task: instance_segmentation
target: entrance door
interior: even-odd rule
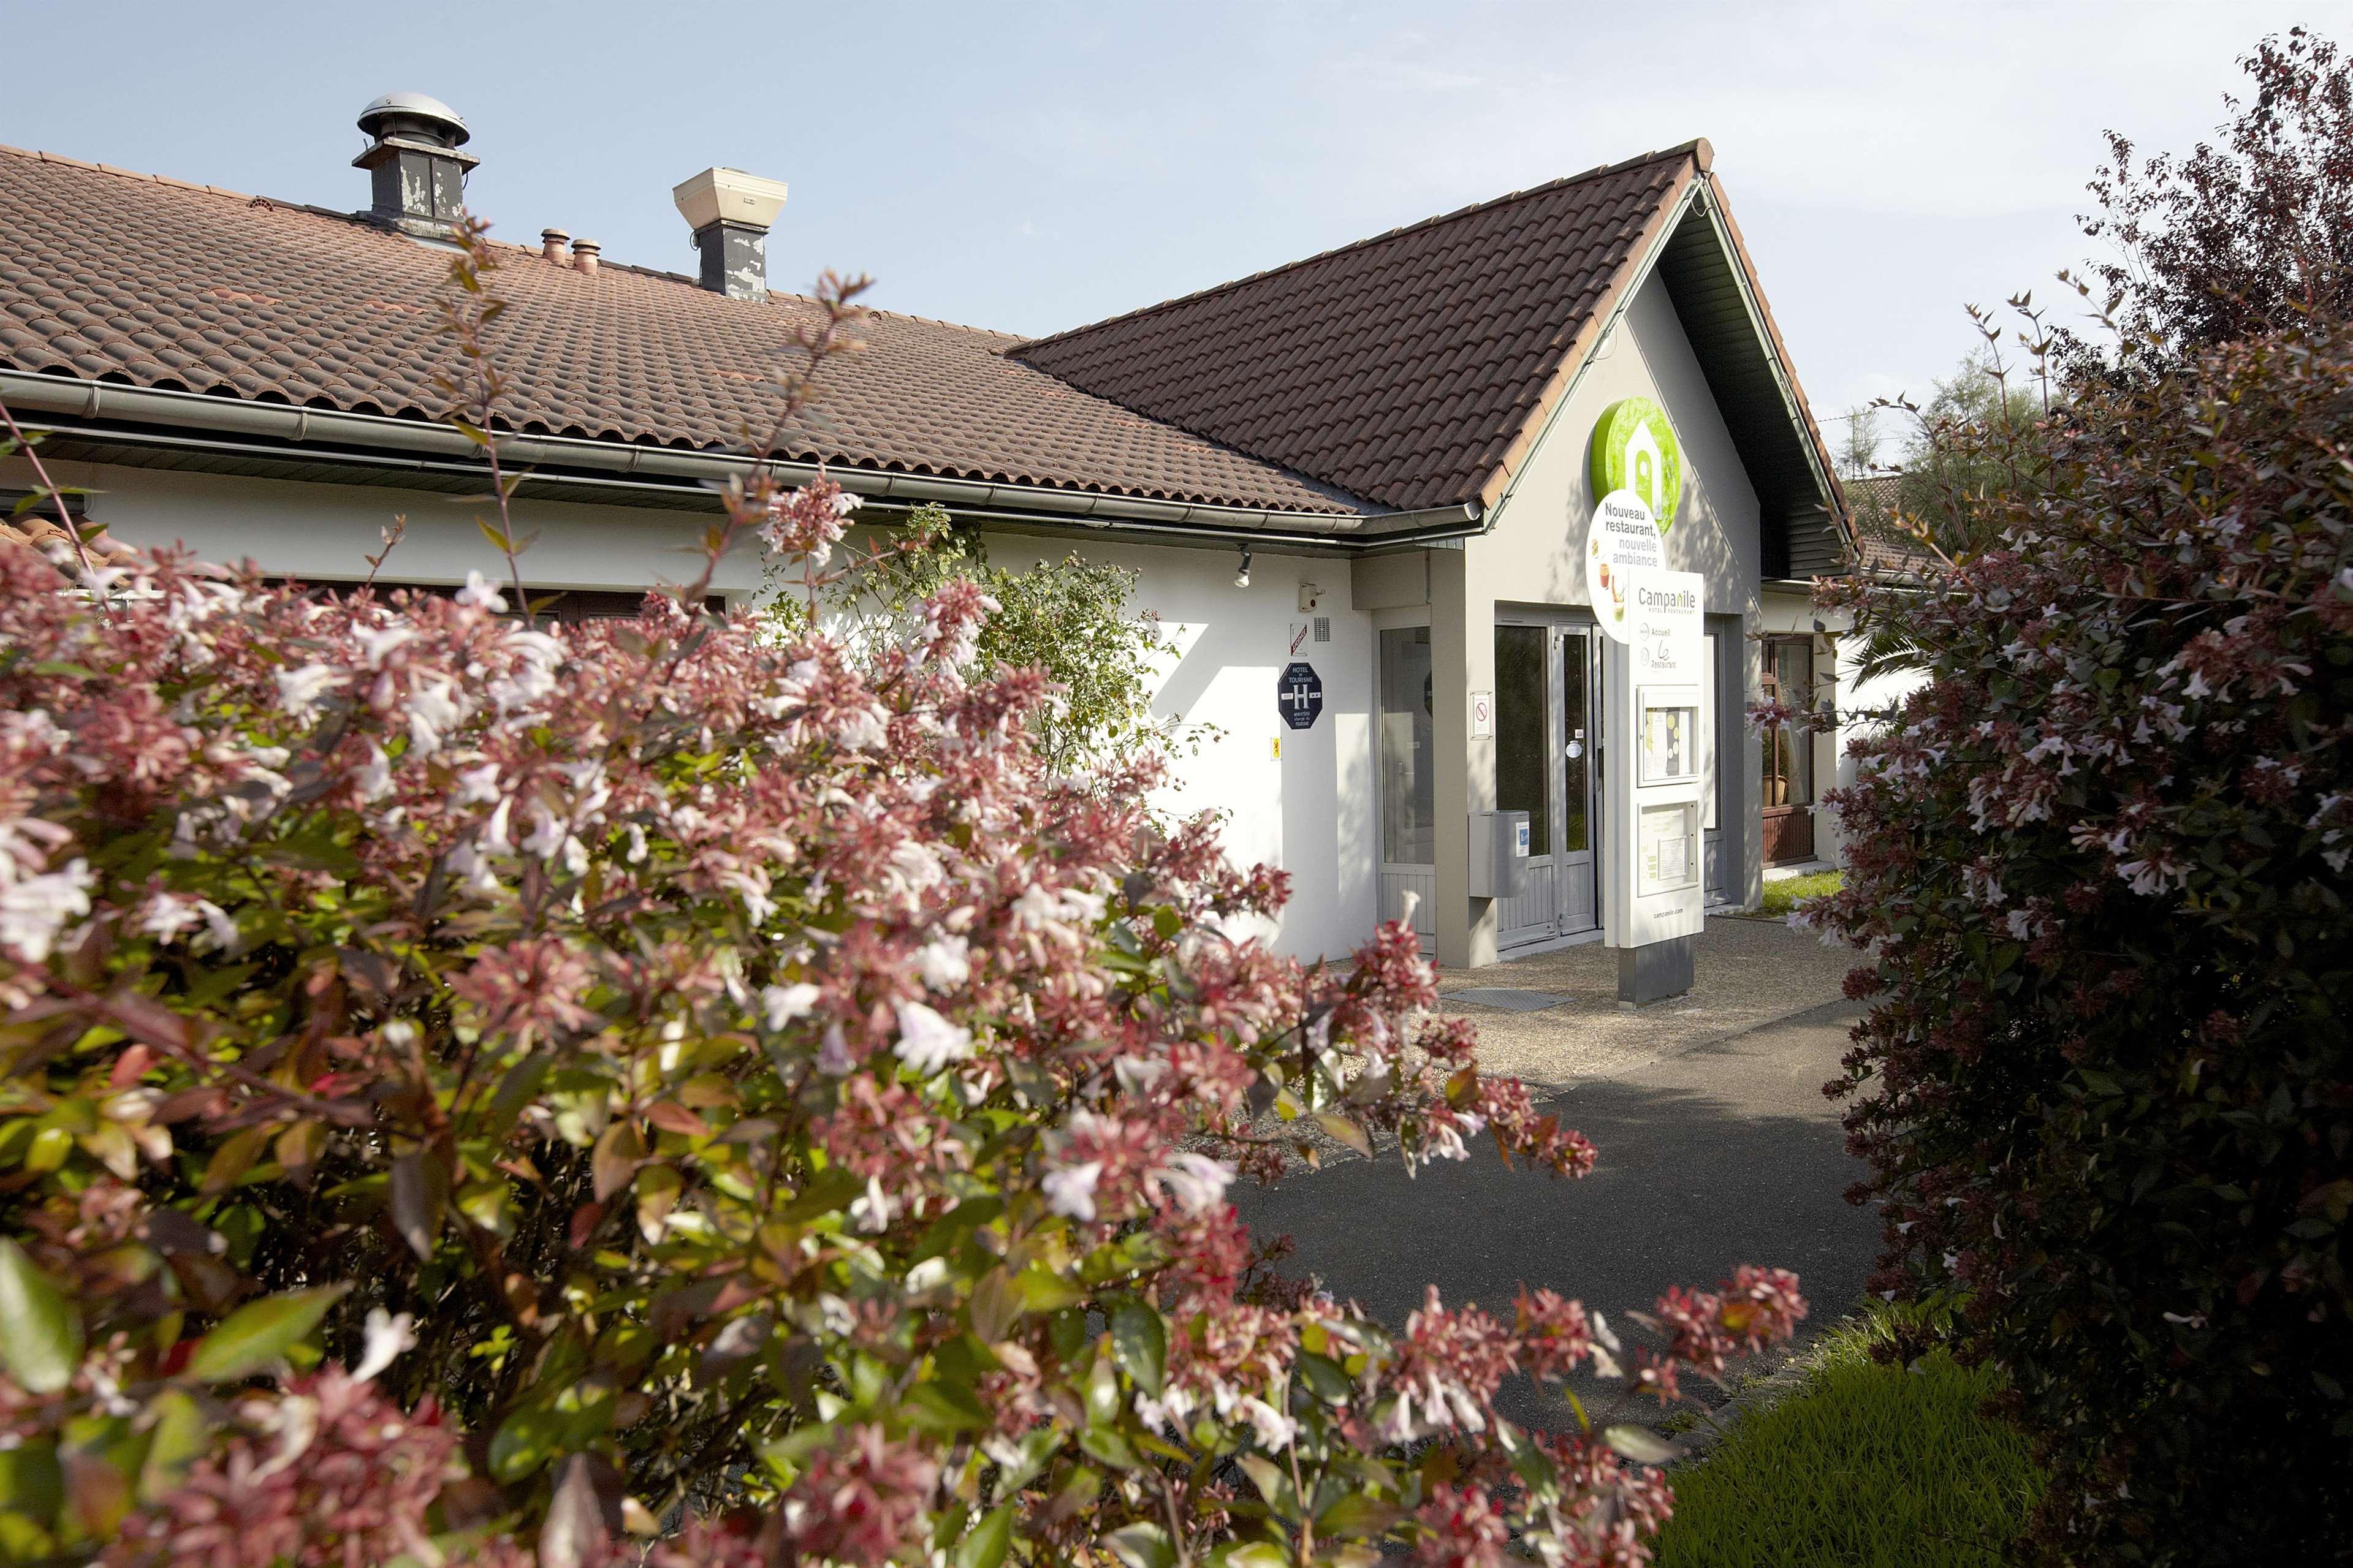
[[[1557,931],[1557,842],[1551,718],[1555,683],[1550,628],[1541,625],[1497,625],[1494,629],[1495,708],[1495,805],[1500,811],[1526,811],[1529,818],[1529,849],[1521,895],[1497,901],[1498,944],[1514,945],[1549,938]]]
[[[1558,636],[1561,677],[1561,721],[1556,732],[1563,811],[1562,846],[1557,874],[1560,889],[1559,934],[1567,935],[1594,930],[1600,923],[1597,857],[1599,824],[1599,675],[1595,635],[1582,628],[1564,628]]]
[[[1495,784],[1497,809],[1528,813],[1531,847],[1520,896],[1497,901],[1498,942],[1502,947],[1521,946],[1589,931],[1599,923],[1595,852],[1597,766],[1592,636],[1586,629],[1530,623],[1495,626]]]

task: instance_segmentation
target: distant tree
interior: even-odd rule
[[[1835,460],[1841,478],[1862,478],[1873,474],[1877,468],[1882,443],[1880,426],[1881,405],[1875,403],[1851,406],[1841,417],[1847,428],[1838,448]]]
[[[2187,157],[2163,153],[2136,163],[2134,143],[2120,132],[2109,132],[2110,163],[2088,185],[2101,210],[2080,220],[2086,235],[2111,242],[2117,254],[2090,268],[2123,335],[2126,359],[2157,371],[2180,365],[2199,349],[2281,331],[2315,315],[2343,316],[2353,302],[2353,66],[2334,44],[2298,29],[2265,39],[2240,63],[2255,88],[2252,100],[2225,97],[2231,118],[2218,129],[2219,143],[2200,142]],[[2079,372],[2100,358],[2087,342],[2070,339]]]
[[[1090,562],[1074,552],[1021,572],[992,564],[977,530],[957,523],[945,509],[928,504],[915,508],[892,535],[824,587],[797,600],[781,595],[773,613],[796,625],[816,615],[853,647],[881,653],[920,628],[926,603],[951,581],[969,580],[994,603],[970,657],[975,671],[1039,668],[1056,687],[1052,700],[1029,717],[1031,747],[1056,772],[1072,773],[1124,759],[1146,749],[1181,750],[1214,732],[1208,728],[1152,714],[1154,676],[1179,651],[1155,612],[1133,606],[1140,574],[1131,568]]]

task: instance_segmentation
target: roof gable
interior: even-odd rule
[[[1013,348],[1012,356],[1138,412],[1282,464],[1388,507],[1410,509],[1489,499],[1493,479],[1525,447],[1524,433],[1551,398],[1574,349],[1592,343],[1591,324],[1622,296],[1620,285],[1708,158],[1705,142],[1694,142],[1520,192],[1178,300]]]

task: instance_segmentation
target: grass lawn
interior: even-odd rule
[[[1767,916],[1778,918],[1788,915],[1799,900],[1836,891],[1841,886],[1842,871],[1832,869],[1766,881],[1763,885],[1761,912]]]
[[[2005,1424],[1979,1416],[1976,1406],[2000,1382],[1992,1369],[1963,1370],[1939,1352],[1910,1370],[1869,1360],[1868,1345],[1884,1332],[1883,1321],[1865,1316],[1831,1331],[1814,1351],[1804,1384],[1774,1406],[1743,1415],[1714,1453],[1672,1475],[1674,1514],[1657,1543],[1659,1568],[1995,1568],[2042,1484],[2021,1436]]]

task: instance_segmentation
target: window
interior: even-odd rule
[[[1381,809],[1384,861],[1396,865],[1434,865],[1434,731],[1430,630],[1425,627],[1383,630],[1379,637]]]
[[[1810,805],[1813,791],[1811,731],[1786,725],[1774,725],[1764,731],[1761,805],[1767,809]],[[1810,710],[1814,695],[1813,648],[1811,637],[1767,637],[1764,646],[1763,695],[1767,700]]]
[[[642,608],[645,590],[607,590],[553,589],[526,584],[526,593],[533,601],[538,620],[572,624],[606,619],[633,619]],[[380,600],[396,590],[448,597],[459,590],[454,585],[421,584],[378,579],[373,586]],[[303,585],[315,594],[330,597],[359,588],[358,583],[304,581]],[[708,595],[704,605],[712,613],[724,616],[727,606],[723,595]],[[490,584],[510,601],[514,591],[504,578],[491,579]],[[265,580],[275,584],[290,580],[274,576]]]

